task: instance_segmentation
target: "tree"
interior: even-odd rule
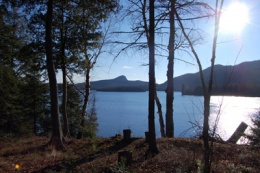
[[[76,90],[76,86],[73,84],[69,84],[68,87],[68,92],[67,109],[68,121],[70,136],[76,138],[80,127],[81,113],[81,106],[82,100],[80,97],[80,93]]]
[[[180,18],[178,13],[176,13],[176,15],[177,19],[182,31],[190,46],[190,48],[196,60],[199,67],[199,69],[200,77],[203,89],[204,105],[204,109],[203,113],[204,117],[203,122],[203,131],[202,131],[204,146],[204,173],[208,173],[210,172],[210,168],[211,158],[210,159],[211,153],[211,149],[209,143],[209,126],[210,106],[210,100],[212,92],[213,80],[214,71],[214,67],[216,56],[216,46],[218,37],[219,25],[220,18],[221,14],[220,12],[221,12],[223,6],[224,0],[221,0],[220,5],[218,0],[216,0],[215,11],[215,16],[214,14],[215,20],[214,34],[212,46],[211,68],[210,73],[210,77],[208,83],[206,83],[205,78],[203,74],[202,67],[199,57],[189,36],[186,32]]]
[[[253,127],[251,127],[251,133],[245,136],[249,139],[251,145],[258,147],[260,146],[260,111],[259,111],[255,113],[252,119],[253,125]]]
[[[155,52],[154,39],[155,41],[154,34],[155,33],[154,26],[154,18],[155,20],[154,13],[154,0],[150,0],[150,7],[149,14],[150,18],[149,27],[149,43],[148,41],[149,47],[149,97],[148,114],[149,114],[148,118],[149,124],[148,122],[149,132],[148,142],[149,144],[149,151],[154,152],[152,153],[157,153],[159,152],[156,144],[155,123],[154,125],[154,103],[155,97],[154,99],[155,83]]]
[[[163,39],[165,34],[169,34],[168,42],[168,51],[165,47],[167,46],[162,43],[155,43],[156,50],[161,53],[154,52],[157,57],[167,57],[169,61],[167,75],[166,102],[167,103],[166,110],[166,136],[170,137],[174,136],[173,109],[173,94],[174,90],[173,85],[173,75],[174,61],[179,60],[188,63],[188,62],[178,58],[174,57],[174,53],[176,50],[185,52],[188,47],[187,43],[183,37],[182,33],[177,29],[175,29],[174,18],[174,11],[178,9],[183,11],[186,13],[192,14],[192,6],[197,3],[193,2],[195,1],[189,2],[183,1],[173,1],[172,3],[168,3],[172,1],[156,1],[155,6],[155,11],[156,15],[155,22],[155,34],[159,36]],[[120,41],[115,42],[120,44],[125,45],[117,55],[126,50],[132,48],[139,50],[147,49],[149,40],[149,24],[148,26],[149,17],[147,17],[147,12],[149,9],[148,1],[144,0],[129,0],[130,4],[126,11],[127,16],[131,16],[133,21],[134,22],[130,32],[126,31],[118,32],[116,33],[131,35],[131,38],[134,38],[132,42]],[[164,137],[164,125],[161,114],[162,114],[161,107],[159,100],[155,92],[156,105],[157,103],[161,132],[161,136]],[[165,22],[170,23],[170,27],[166,26]],[[147,42],[143,41],[143,37],[146,37]],[[169,56],[165,56],[166,52]],[[172,6],[173,10],[170,10]]]
[[[51,103],[51,107],[52,127],[52,136],[50,142],[50,144],[53,149],[57,149],[59,150],[64,149],[63,140],[63,133],[62,133],[60,120],[59,113],[58,96],[58,92],[56,76],[54,64],[53,60],[52,47],[52,29],[53,9],[53,0],[48,0],[47,4],[46,23],[46,37],[45,35],[46,43],[45,41],[46,57],[47,69],[48,73],[50,90]]]
[[[20,86],[20,68],[22,61],[20,56],[19,58],[19,52],[23,44],[24,39],[22,33],[18,32],[20,27],[22,29],[19,15],[14,9],[15,3],[11,5],[8,3],[1,2],[0,5],[0,67],[0,121],[0,126],[4,133],[14,134],[18,135],[21,128],[22,121],[22,117],[21,115],[22,111],[21,107],[19,103],[19,97],[21,93]]]
[[[42,81],[43,74],[42,73],[42,64],[40,60],[40,55],[34,49],[34,45],[30,42],[28,29],[26,25],[28,21],[20,10],[24,8],[20,6],[19,1],[5,1],[1,3],[1,13],[0,36],[1,40],[0,57],[0,72],[1,80],[0,85],[1,101],[0,105],[1,109],[1,125],[0,125],[5,133],[10,133],[13,135],[22,136],[39,132],[40,124],[40,119],[45,112],[45,106],[47,103],[46,86]]]
[[[175,41],[175,22],[174,18],[175,14],[175,0],[170,0],[170,11],[169,15],[170,21],[170,32],[168,49],[169,51],[168,63],[167,72],[167,79],[166,98],[166,136],[169,137],[174,137],[174,132],[173,113],[173,103],[174,95],[173,80],[173,76],[174,70],[173,72],[174,64],[174,59],[175,45],[174,47]]]
[[[133,41],[128,43],[124,41],[123,42],[119,41],[115,41],[116,44],[125,45],[118,53],[115,58],[116,58],[124,51],[126,51],[133,48],[139,50],[147,49],[149,46],[149,26],[148,21],[149,23],[149,17],[147,13],[149,9],[149,5],[147,0],[127,0],[131,3],[127,6],[126,10],[126,14],[122,16],[128,17],[133,15],[135,20],[134,21],[132,29],[131,27],[132,32],[125,31],[115,32],[122,35],[126,33],[128,38],[130,34],[135,37]],[[165,137],[164,123],[162,111],[162,107],[158,96],[157,94],[156,85],[156,81],[155,84],[155,89],[154,94],[155,102],[157,106],[159,118],[161,137]],[[146,41],[143,42],[143,38],[144,36]],[[155,25],[155,29],[157,23],[158,25],[158,21]]]
[[[169,22],[170,27],[169,28],[169,33],[168,52],[168,56],[167,77],[166,100],[166,136],[169,137],[174,137],[174,127],[173,112],[174,90],[173,79],[174,81],[174,61],[179,59],[175,57],[175,53],[177,50],[186,52],[186,50],[190,47],[186,46],[189,45],[184,41],[186,40],[182,37],[182,33],[176,32],[179,30],[175,24],[175,14],[178,10],[182,15],[193,16],[194,16],[197,10],[199,12],[201,16],[192,18],[185,18],[185,20],[195,20],[193,19],[204,17],[203,15],[202,17],[202,11],[197,9],[197,7],[204,6],[204,3],[202,3],[195,1],[191,1],[173,0],[169,0],[169,6],[168,4],[164,5],[164,9],[168,7],[169,11],[168,14],[163,14],[169,16],[169,19],[167,19]],[[187,61],[181,60],[182,61],[186,63],[188,63]],[[197,42],[193,42],[194,45]],[[199,38],[195,38],[195,40],[198,39]]]
[[[74,27],[68,32],[74,36],[69,38],[70,43],[70,47],[73,56],[77,58],[77,67],[81,68],[81,71],[83,71],[85,76],[85,84],[84,99],[82,107],[81,122],[82,129],[84,129],[87,112],[88,105],[90,93],[90,72],[94,67],[102,51],[104,45],[107,32],[101,33],[101,23],[107,19],[109,15],[117,9],[118,3],[116,0],[105,2],[101,0],[95,1],[91,1],[87,2],[83,0],[79,0],[70,5],[72,10],[70,18],[72,19],[70,24]],[[83,138],[83,132],[79,130],[77,138]]]
[[[68,100],[67,91],[67,67],[68,59],[67,61],[66,50],[68,53],[68,49],[65,48],[68,47],[67,38],[68,26],[67,18],[68,16],[66,7],[68,6],[68,2],[64,1],[60,1],[62,2],[57,3],[55,10],[56,14],[55,21],[55,28],[59,28],[57,32],[58,32],[57,41],[58,39],[57,49],[59,50],[59,54],[58,54],[56,59],[57,59],[61,69],[62,73],[62,82],[63,80],[62,89],[62,108],[63,128],[63,133],[64,137],[70,136],[69,135],[68,119],[67,114],[67,98]]]
[[[21,124],[23,130],[20,130],[20,133],[24,133],[31,134],[32,132],[36,135],[38,135],[41,131],[42,133],[41,126],[43,120],[41,120],[45,115],[47,100],[48,100],[47,95],[48,89],[46,85],[41,80],[41,75],[37,72],[39,71],[34,71],[34,73],[31,69],[32,73],[28,72],[24,78],[22,78],[21,91],[20,97],[19,98],[19,102],[22,107],[23,113],[22,112],[24,122]],[[33,66],[29,66],[32,68],[33,70]]]

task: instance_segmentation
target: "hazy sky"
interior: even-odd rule
[[[260,0],[226,0],[223,8],[227,9],[229,5],[235,2],[242,2],[248,9],[248,22],[241,32],[238,32],[223,30],[219,33],[219,37],[218,41],[217,50],[216,64],[229,65],[234,65],[246,61],[251,61],[260,59]],[[91,79],[92,81],[115,78],[121,75],[125,75],[130,80],[137,80],[148,81],[148,66],[143,65],[148,63],[148,52],[146,51],[129,50],[126,54],[125,52],[114,61],[113,60],[114,57],[106,54],[101,55],[94,70],[91,75]],[[210,61],[212,48],[213,30],[213,18],[204,20],[197,23],[197,26],[203,30],[205,34],[205,38],[202,43],[196,47],[199,56],[202,64],[203,69],[204,69],[210,66]],[[196,64],[195,58],[185,53],[180,52],[175,54],[176,58],[182,59],[196,65],[191,65],[175,59],[174,74],[175,77],[187,73],[193,73],[198,72],[198,67]],[[162,83],[166,81],[167,59],[166,57],[156,57],[156,79],[157,83]],[[131,28],[131,23],[125,21],[121,26],[121,30],[127,28]],[[79,76],[74,76],[75,82],[84,82],[83,78]],[[167,44],[168,40],[157,37],[157,42],[167,42],[163,44]],[[243,20],[237,13],[236,15],[239,21]]]

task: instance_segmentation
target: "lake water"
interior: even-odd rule
[[[95,92],[97,114],[99,127],[98,136],[109,137],[113,136],[116,134],[122,134],[123,129],[132,129],[132,136],[139,137],[144,137],[144,133],[148,130],[148,92]],[[232,134],[240,123],[242,121],[246,122],[249,125],[251,125],[251,115],[258,110],[260,103],[260,97],[254,97],[212,96],[211,99],[211,111],[210,122],[211,126],[215,121],[216,117],[220,116],[217,131],[223,139],[228,139]],[[191,137],[197,134],[200,129],[196,126],[202,125],[203,115],[203,96],[182,96],[180,92],[174,92],[174,123],[175,137]],[[157,93],[162,105],[163,113],[165,117],[165,108],[166,96],[165,92],[161,91]],[[155,113],[156,137],[161,137],[160,132],[158,115]],[[155,104],[155,112],[157,112],[157,108]]]

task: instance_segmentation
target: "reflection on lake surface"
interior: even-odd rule
[[[144,137],[144,132],[148,130],[148,92],[95,92],[96,98],[96,104],[99,128],[98,136],[110,137],[118,133],[122,134],[122,130],[129,128],[132,130],[132,136]],[[211,109],[210,124],[213,124],[217,116],[220,115],[217,132],[224,140],[228,139],[235,130],[242,120],[251,126],[251,115],[258,110],[260,103],[260,97],[254,97],[212,96],[211,99]],[[198,130],[197,128],[192,128],[192,123],[196,123],[202,126],[203,114],[203,96],[182,96],[180,92],[175,92],[174,96],[174,115],[175,135],[176,137],[180,136],[189,137],[196,135]],[[165,92],[160,91],[158,93],[162,106],[164,116],[165,114]],[[157,137],[160,137],[159,124],[158,116],[155,114],[156,133]]]
[[[252,115],[256,113],[258,111],[260,103],[260,98],[258,97],[244,97],[224,96],[226,97],[220,96],[212,96],[211,101],[212,114],[211,118],[211,122],[215,120],[219,111],[220,116],[217,133],[221,135],[222,139],[228,139],[236,129],[242,121],[243,121],[250,126],[252,125],[251,119]],[[247,132],[249,132],[249,128],[248,127]]]

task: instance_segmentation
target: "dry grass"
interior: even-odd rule
[[[203,144],[201,140],[195,139],[158,139],[157,143],[160,153],[154,156],[147,156],[146,152],[148,148],[148,144],[142,139],[135,138],[128,142],[125,142],[121,139],[115,139],[103,138],[92,140],[86,140],[66,139],[66,150],[62,152],[60,151],[52,151],[46,145],[50,138],[48,137],[34,137],[26,139],[21,139],[16,141],[0,142],[0,172],[47,172],[51,173],[58,172],[107,172],[150,172],[202,172],[203,164]],[[219,144],[215,143],[214,148],[214,155],[212,165],[212,170],[219,173],[244,172],[259,172],[260,168],[260,150],[248,146],[228,144]],[[133,155],[133,159],[132,164],[128,167],[117,163],[118,156],[118,152],[124,150],[131,151]]]

